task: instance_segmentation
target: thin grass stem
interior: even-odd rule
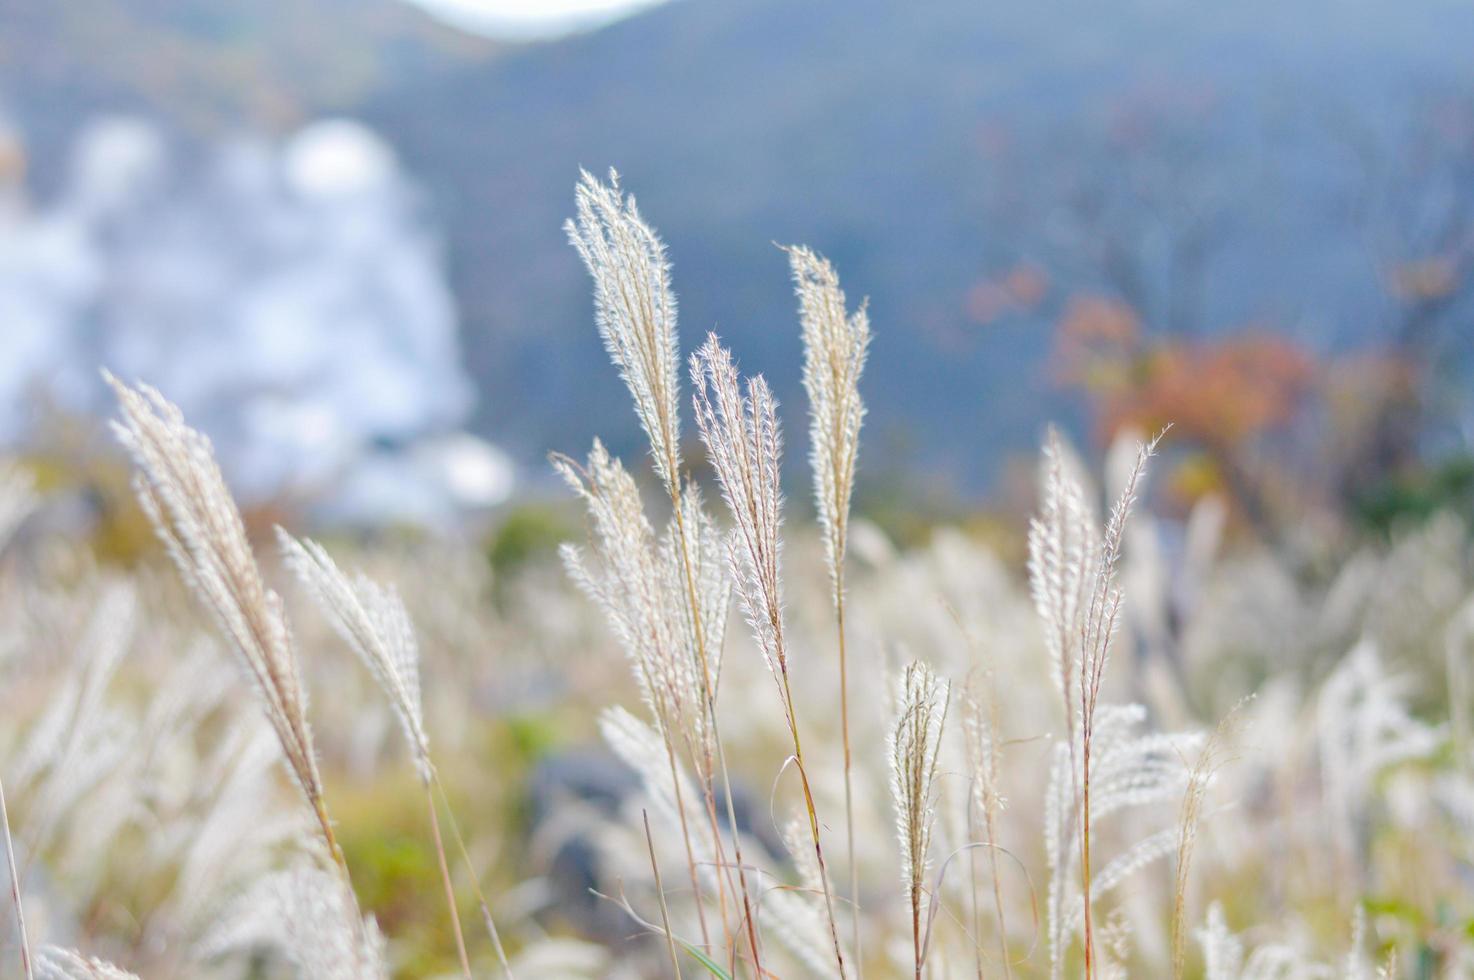
[[[26,980],[34,980],[32,960],[24,914],[19,874],[14,851],[11,830],[2,781],[0,783],[0,829],[3,829],[13,902],[16,911],[17,927],[19,939],[19,955]]]
[[[657,894],[663,930],[666,939],[674,976],[678,980],[681,975],[679,960],[671,927],[668,908],[661,875],[653,843],[647,811],[642,809],[642,818],[645,837]]]
[[[431,784],[427,779],[424,784],[433,840],[458,954],[463,974],[466,980],[471,980],[472,974],[444,846],[439,819]]]
[[[689,538],[678,490],[672,486],[671,499],[675,515],[684,573],[702,684],[702,693],[708,715],[723,785],[742,901],[744,919],[755,970],[762,971],[756,921],[749,892],[724,749],[720,737],[712,678],[700,615],[700,601],[690,558]]]
[[[496,926],[473,863],[442,783],[437,774],[432,772],[432,781],[446,812],[448,825],[460,856],[469,874],[485,927],[492,942],[499,962],[508,980],[514,980],[514,976],[498,930]]]

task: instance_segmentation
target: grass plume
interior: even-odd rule
[[[346,866],[328,815],[293,638],[280,597],[265,585],[246,536],[244,523],[217,464],[208,438],[186,425],[180,410],[149,385],[130,387],[107,374],[119,402],[122,418],[112,428],[137,465],[134,486],[137,497],[187,586],[210,615],[248,674],[281,746],[291,774],[317,820],[328,852],[346,874]]]
[[[734,361],[713,333],[690,359],[697,425],[735,525],[729,537],[729,563],[735,591],[744,615],[775,681],[794,751],[794,762],[800,778],[839,975],[845,976],[844,958],[823,851],[821,829],[803,753],[796,706],[791,685],[783,617],[781,553],[782,496],[780,486],[782,443],[776,400],[761,375],[749,379],[743,392]]]
[[[465,980],[471,980],[472,973],[445,850],[432,784],[437,778],[425,732],[419,670],[419,650],[413,623],[397,592],[360,574],[351,579],[342,572],[323,547],[312,540],[300,541],[278,527],[278,540],[287,564],[340,634],[370,671],[397,716],[424,789],[434,845],[458,955]]]
[[[86,957],[76,951],[54,947],[43,948],[38,964],[37,980],[140,980],[135,975],[97,958]]]
[[[677,307],[663,241],[641,218],[633,198],[624,194],[613,169],[606,185],[584,171],[576,191],[576,214],[564,227],[594,281],[595,322],[609,354],[631,394],[638,418],[650,444],[652,463],[669,497],[674,523],[673,539],[685,590],[685,615],[701,695],[701,752],[698,767],[713,844],[720,858],[723,845],[717,819],[717,779],[721,780],[732,841],[741,915],[755,969],[762,970],[757,918],[748,885],[724,748],[721,741],[716,698],[720,651],[708,645],[721,631],[708,622],[713,615],[725,616],[725,608],[714,610],[698,567],[701,527],[688,520],[688,496],[681,476]],[[727,889],[717,889],[725,929]]]
[[[861,429],[865,411],[858,389],[871,339],[866,303],[849,314],[837,273],[829,261],[806,247],[798,246],[787,250],[799,305],[804,349],[803,384],[809,403],[810,464],[813,475],[815,502],[833,593],[839,663],[841,736],[843,752],[847,862],[849,867],[853,949],[857,976],[863,962],[859,871],[855,856],[855,843],[848,662],[845,623],[845,559],[848,542],[848,528]]]
[[[651,444],[652,463],[671,495],[677,494],[680,480],[679,389],[679,353],[676,329],[677,307],[663,241],[641,218],[634,198],[622,193],[617,172],[611,170],[606,185],[584,170],[576,192],[576,217],[564,224],[568,237],[587,267],[594,284],[595,321],[607,351],[631,393],[640,422]]]
[[[915,977],[920,980],[926,958],[922,913],[925,877],[930,864],[931,843],[937,803],[935,785],[942,735],[950,701],[950,683],[938,677],[924,662],[916,661],[904,667],[897,687],[895,720],[890,737],[891,792],[896,814],[896,830],[901,852],[901,873],[910,907]]]

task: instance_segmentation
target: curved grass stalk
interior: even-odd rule
[[[823,850],[820,825],[803,756],[799,727],[790,681],[782,608],[780,564],[782,507],[779,480],[782,439],[777,417],[777,402],[761,375],[748,379],[744,395],[732,357],[712,334],[691,359],[695,414],[699,430],[735,524],[728,546],[729,563],[739,600],[778,691],[794,748],[795,762],[800,773],[806,811],[819,869],[825,908],[839,975],[847,975]]]

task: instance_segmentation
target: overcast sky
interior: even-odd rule
[[[519,38],[539,38],[552,37],[614,21],[636,10],[658,4],[666,0],[411,0],[459,25],[495,36]]]

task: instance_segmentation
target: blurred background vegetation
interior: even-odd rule
[[[779,242],[806,242],[835,260],[852,295],[868,294],[876,338],[864,388],[869,411],[855,510],[893,546],[948,548],[947,524],[1018,570],[1041,430],[1053,419],[1096,461],[1122,436],[1170,426],[1151,511],[1180,527],[1203,501],[1220,501],[1229,544],[1271,551],[1297,584],[1328,588],[1345,556],[1448,529],[1462,547],[1474,515],[1474,7],[1451,0],[1195,3],[1188,0],[912,0],[670,0],[596,26],[578,20],[529,35],[461,3],[419,6],[400,0],[81,0],[0,4],[0,455],[18,458],[46,502],[36,527],[82,539],[105,568],[149,568],[157,549],[101,420],[110,410],[96,368],[155,383],[213,438],[254,533],[278,523],[310,527],[336,546],[395,556],[397,576],[435,564],[446,540],[472,545],[459,600],[482,611],[427,641],[427,663],[469,681],[469,706],[441,721],[465,753],[444,755],[492,888],[531,909],[551,904],[515,884],[553,859],[536,848],[543,807],[583,775],[578,754],[594,736],[591,710],[627,688],[608,642],[552,595],[556,545],[583,533],[582,516],[553,486],[544,453],[582,454],[594,433],[633,460],[640,433],[593,330],[586,278],[561,230],[579,168],[617,168],[671,248],[687,344],[717,328],[751,371],[767,373],[800,433],[799,333]],[[356,733],[324,748],[354,878],[414,977],[451,968],[444,916],[404,896],[434,894],[436,874],[408,769],[355,770]],[[628,927],[581,907],[569,913],[586,935]],[[445,598],[425,594],[415,612],[434,625]],[[512,666],[476,659],[523,643]]]
[[[862,477],[872,496],[966,512],[1006,506],[1009,469],[1053,418],[1100,448],[1124,427],[1178,426],[1173,486],[1182,500],[1227,491],[1238,521],[1272,535],[1312,507],[1341,527],[1376,528],[1467,493],[1471,430],[1474,78],[1463,49],[1472,14],[1449,0],[1388,5],[1256,0],[1206,12],[1186,3],[1052,1],[1036,4],[687,0],[654,5],[601,29],[557,21],[534,38],[493,16],[514,3],[309,0],[86,0],[69,4],[10,4],[0,11],[0,308],[5,313],[0,439],[55,458],[59,425],[84,434],[101,401],[91,373],[98,362],[153,379],[213,435],[254,501],[354,524],[434,522],[471,504],[543,492],[546,450],[578,451],[597,428],[621,451],[635,445],[633,424],[591,331],[582,274],[561,233],[578,167],[618,167],[672,247],[687,333],[717,328],[796,405],[797,331],[775,241],[806,241],[830,256],[871,303],[878,338],[869,383],[874,453]],[[463,430],[491,446],[442,445]]]

